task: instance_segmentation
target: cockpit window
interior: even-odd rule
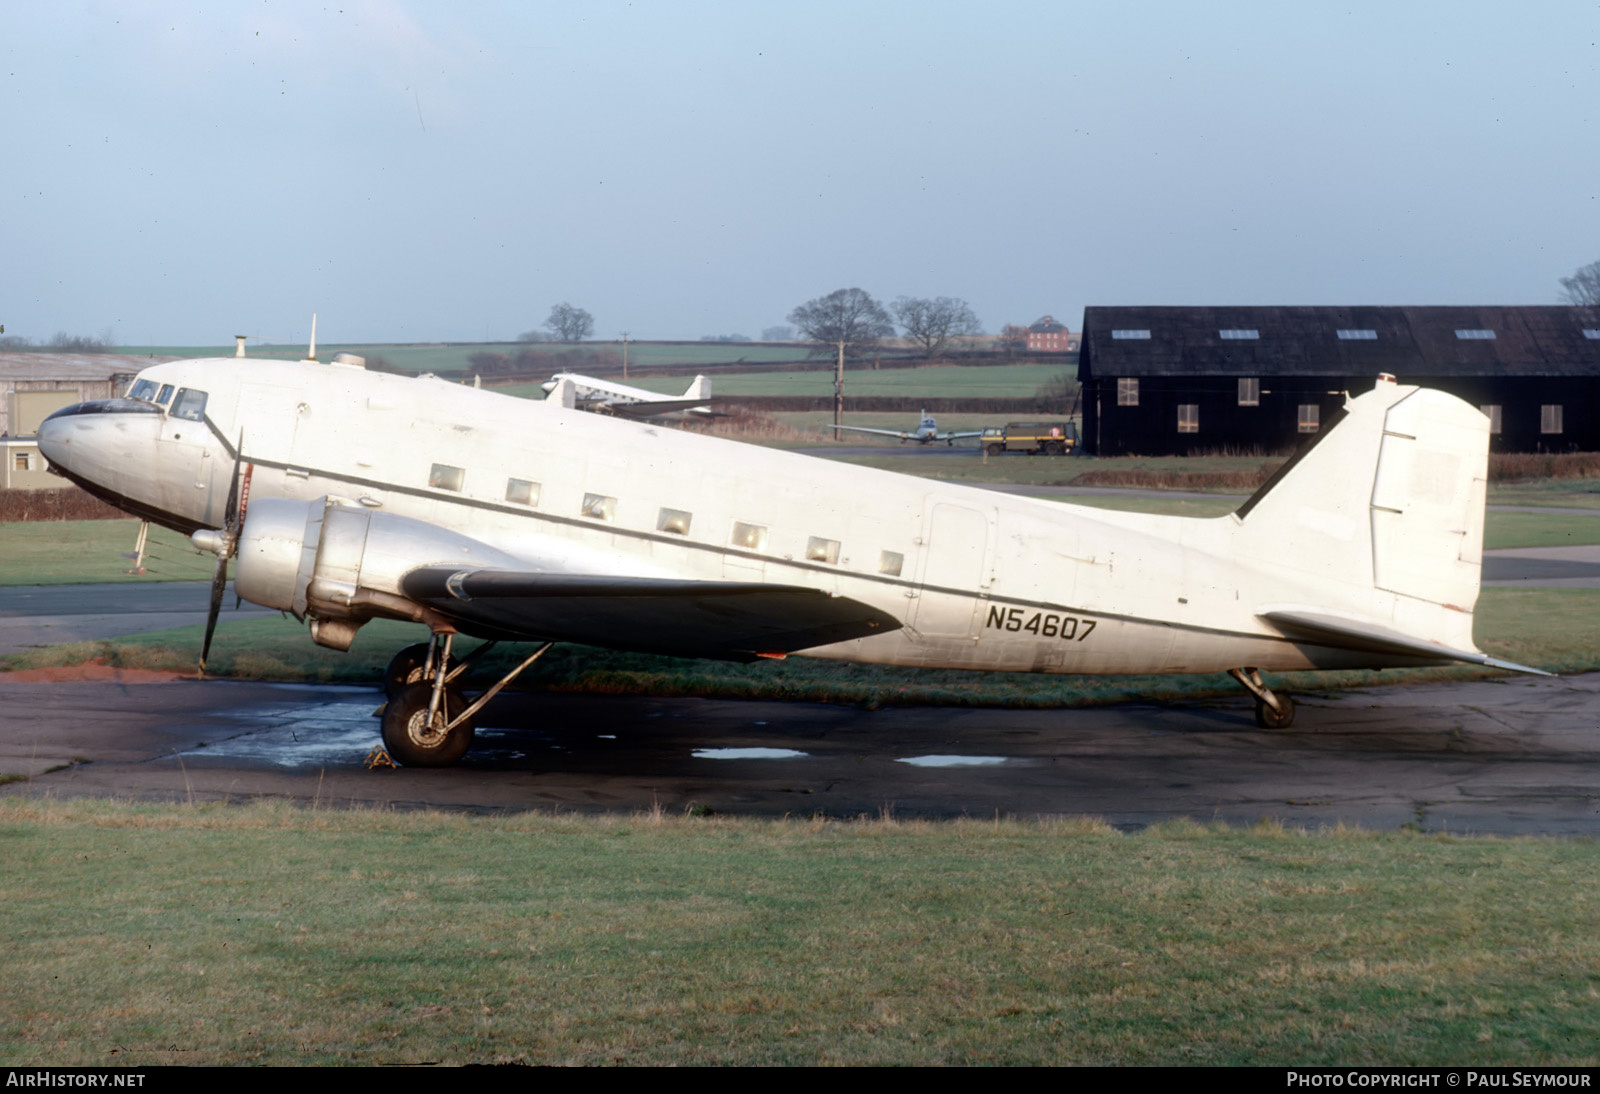
[[[139,379],[134,382],[127,394],[127,398],[143,401],[153,401],[158,386],[152,381],[147,379]]]
[[[202,421],[208,394],[200,389],[179,389],[171,409],[171,415],[178,418],[195,421]]]
[[[154,400],[159,404],[166,405],[170,400],[174,390],[174,385],[166,384],[161,386],[159,393]]]

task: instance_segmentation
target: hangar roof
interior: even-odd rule
[[[1212,374],[1256,376],[1320,375],[1349,376],[1387,372],[1402,377],[1505,375],[1600,377],[1600,307],[1539,306],[1461,307],[1090,307],[1085,310],[1080,378]]]

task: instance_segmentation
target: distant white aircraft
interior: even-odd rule
[[[983,431],[973,431],[941,433],[937,428],[936,420],[925,409],[920,412],[920,419],[916,428],[909,431],[898,431],[856,426],[834,425],[833,429],[875,434],[899,438],[901,442],[914,441],[925,445],[941,441],[952,445],[955,439],[981,436]]]
[[[682,396],[667,395],[574,373],[558,373],[541,386],[550,401],[558,405],[629,418],[645,418],[691,414],[707,417],[714,416],[710,406],[711,386],[707,376],[697,375]]]
[[[1259,670],[1337,669],[1470,663],[1534,672],[1478,652],[1472,634],[1484,520],[1488,419],[1457,397],[1383,380],[1233,514],[1207,519],[1113,511],[1008,495],[591,414],[421,377],[368,373],[355,362],[327,365],[218,358],[157,364],[140,372],[127,397],[75,404],[43,422],[38,445],[57,472],[125,510],[186,533],[218,556],[204,658],[233,555],[238,595],[309,621],[314,642],[342,650],[372,617],[417,621],[432,637],[391,661],[382,738],[393,757],[410,765],[452,764],[469,748],[476,711],[555,641],[734,661],[804,655],[910,666],[1090,674],[1230,672],[1255,697],[1261,726],[1288,726],[1295,705],[1263,682]],[[519,667],[469,703],[452,641],[458,634],[542,644]]]

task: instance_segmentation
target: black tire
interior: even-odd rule
[[[475,727],[469,719],[447,733],[442,732],[441,726],[468,705],[460,693],[449,689],[444,690],[441,706],[431,731],[424,726],[432,692],[431,683],[419,683],[406,687],[387,703],[382,722],[382,739],[390,757],[400,764],[410,767],[445,767],[457,763],[472,745]]]
[[[384,686],[386,697],[392,700],[406,687],[423,681],[423,673],[426,663],[429,646],[426,642],[404,647],[390,661],[385,671]]]
[[[1256,705],[1256,721],[1262,729],[1286,729],[1293,725],[1295,713],[1295,705],[1292,699],[1286,694],[1279,692],[1276,696],[1282,712],[1275,711],[1265,701],[1258,698]]]
[[[999,456],[1004,450],[1004,446],[997,443],[993,443],[986,446],[985,452],[990,456]]]

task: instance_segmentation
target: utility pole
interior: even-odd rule
[[[625,382],[628,377],[628,345],[629,331],[622,331],[623,355],[623,378]]]
[[[834,388],[835,399],[834,426],[842,426],[843,403],[844,366],[845,341],[841,339],[837,344],[837,359],[836,376]],[[834,436],[838,437],[837,429]]]

